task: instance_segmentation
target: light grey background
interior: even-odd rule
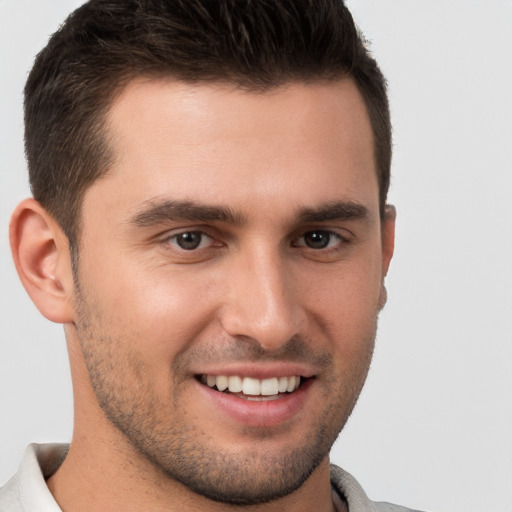
[[[333,460],[357,476],[371,497],[432,511],[473,512],[512,512],[512,0],[350,0],[349,5],[389,79],[395,131],[394,177],[390,198],[399,211],[396,254],[388,280],[389,302],[381,318],[377,349],[369,381],[354,414],[333,451]],[[7,243],[7,225],[11,210],[28,192],[22,141],[21,91],[34,55],[79,0],[0,0],[0,485],[15,471],[27,443],[70,440],[72,425],[72,406],[69,374],[62,328],[43,319],[26,296],[13,270]]]

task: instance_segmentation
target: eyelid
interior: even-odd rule
[[[168,239],[172,241],[175,246],[181,251],[182,250],[186,252],[190,252],[197,251],[201,249],[205,249],[209,247],[214,241],[212,237],[203,231],[193,230],[186,230],[188,231],[183,231],[170,236]],[[199,246],[192,249],[186,249],[178,245],[178,237],[187,234],[191,234],[195,234],[200,235],[201,239],[200,240]],[[207,247],[204,247],[204,244],[207,244]],[[207,239],[210,239],[208,244]]]
[[[315,227],[301,230],[292,242],[292,248],[304,259],[319,263],[335,263],[343,260],[349,257],[353,248],[355,240],[353,234],[349,231],[342,228],[320,227]],[[299,241],[304,239],[305,235],[314,232],[322,232],[335,237],[333,245],[331,239],[326,247],[321,247],[317,248],[308,246],[304,243]]]
[[[214,234],[211,229],[208,229],[202,226],[188,226],[169,230],[168,230],[156,238],[157,243],[164,245],[171,246],[172,250],[185,254],[197,252],[202,250],[206,250],[214,246],[219,246],[224,245],[219,241],[219,237]],[[206,247],[200,247],[188,250],[180,247],[176,242],[178,237],[188,233],[194,233],[199,234],[205,238],[210,239],[210,241]],[[201,240],[201,245],[204,243]]]
[[[178,236],[182,234],[189,233],[200,233],[207,236],[211,238],[216,238],[217,235],[213,233],[213,229],[211,227],[202,225],[194,225],[182,225],[174,227],[168,227],[164,225],[162,229],[159,229],[159,233],[154,236],[155,239],[163,240]]]
[[[328,227],[309,227],[301,230],[298,235],[294,237],[292,244],[297,246],[310,248],[303,244],[297,244],[297,241],[304,238],[304,236],[310,233],[319,232],[328,234],[336,238],[343,244],[350,243],[351,239],[351,234],[347,230],[335,229]],[[314,250],[321,250],[323,249],[311,249]],[[322,250],[328,250],[327,247]]]

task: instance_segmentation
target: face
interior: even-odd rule
[[[130,84],[109,111],[109,132],[116,159],[110,172],[91,186],[84,198],[80,253],[76,279],[76,319],[73,336],[79,341],[95,398],[108,418],[110,427],[152,465],[195,492],[215,500],[236,503],[264,502],[296,490],[327,457],[331,446],[351,412],[367,374],[375,338],[377,316],[383,302],[383,279],[392,250],[392,227],[381,224],[371,128],[361,97],[351,80],[333,83],[297,84],[258,94],[212,85],[193,86],[169,81],[141,81]]]

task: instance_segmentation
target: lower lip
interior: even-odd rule
[[[269,427],[279,425],[291,420],[298,415],[303,409],[313,381],[313,379],[309,379],[301,384],[300,388],[292,393],[284,394],[280,398],[266,401],[253,401],[242,398],[232,394],[220,392],[198,382],[197,385],[214,407],[216,416],[219,412],[247,427]]]

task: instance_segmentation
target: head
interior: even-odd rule
[[[58,222],[74,247],[78,239],[82,198],[88,187],[108,171],[114,157],[105,126],[105,118],[112,103],[130,81],[142,77],[170,77],[188,83],[226,83],[248,91],[265,92],[285,84],[335,81],[347,76],[354,80],[364,100],[372,127],[379,190],[380,208],[383,216],[390,179],[391,149],[391,128],[385,80],[355,26],[350,13],[341,0],[288,0],[265,2],[221,0],[215,2],[200,0],[155,1],[151,0],[91,0],[75,11],[39,54],[28,79],[25,90],[26,152],[33,195]]]
[[[319,1],[95,0],[76,10],[38,57],[26,87],[26,144],[35,202],[15,213],[11,238],[18,269],[26,287],[45,316],[65,324],[75,389],[75,429],[115,446],[111,458],[123,453],[140,474],[179,484],[211,500],[241,504],[268,502],[297,491],[321,471],[325,475],[329,450],[355,405],[371,360],[379,312],[385,300],[383,281],[393,252],[393,217],[386,205],[391,149],[389,117],[384,80],[341,0]]]

